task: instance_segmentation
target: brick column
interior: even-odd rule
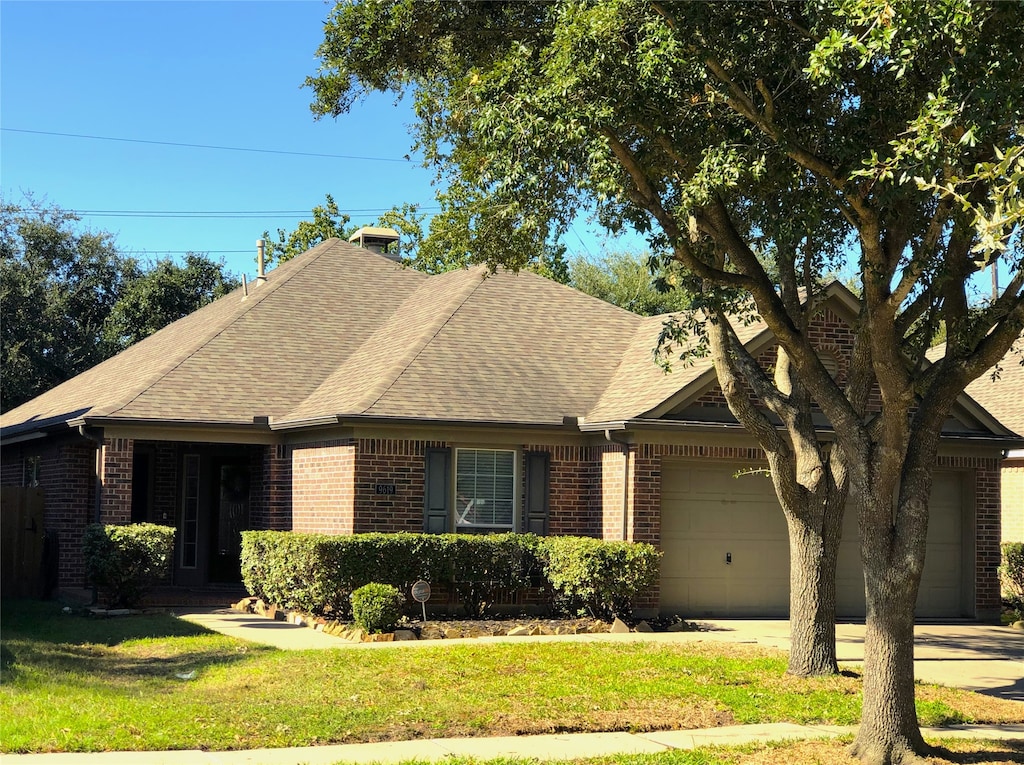
[[[104,438],[102,472],[101,476],[102,488],[101,517],[104,524],[128,524],[131,520],[133,457],[134,445],[133,438]]]
[[[976,555],[976,617],[980,619],[997,618],[1001,607],[1000,585],[997,570],[1001,562],[1000,533],[1000,476],[999,463],[994,460],[984,460],[986,464],[975,471]]]

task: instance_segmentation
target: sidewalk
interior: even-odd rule
[[[628,754],[648,754],[713,746],[734,746],[756,742],[824,738],[852,735],[856,728],[839,726],[803,726],[786,723],[726,727],[703,730],[668,731],[641,734],[619,733],[595,733],[483,738],[462,738],[218,752],[191,750],[176,751],[2,755],[0,761],[4,765],[200,765],[333,765],[337,763],[381,763],[387,765],[406,761],[439,762],[455,757],[471,757],[478,760],[505,758],[560,760]],[[1013,741],[1024,741],[1023,724],[1015,726],[962,726],[922,730],[926,739],[961,738]]]

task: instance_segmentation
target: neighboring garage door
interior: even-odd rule
[[[973,593],[965,583],[965,571],[971,570],[971,564],[965,561],[965,554],[974,548],[964,545],[964,507],[971,504],[965,496],[964,472],[935,472],[929,507],[930,514],[927,541],[926,562],[915,613],[919,617],[951,617],[972,616]],[[837,615],[842,616],[864,616],[865,601],[857,524],[857,505],[852,501],[845,512],[843,536],[837,568]]]
[[[784,616],[788,613],[789,572],[788,531],[770,480],[764,474],[736,475],[744,466],[701,463],[665,462],[662,467],[662,544],[661,611],[690,617],[711,616],[729,617]],[[962,476],[955,473],[936,473],[926,563],[918,610],[918,616],[955,617],[964,615]],[[837,581],[837,611],[840,616],[864,616],[864,601],[856,529],[856,511],[852,504],[847,513]]]

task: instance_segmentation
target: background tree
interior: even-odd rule
[[[487,261],[470,250],[472,217],[455,208],[428,219],[416,203],[403,203],[382,214],[373,225],[395,229],[400,234],[399,253],[404,264],[426,273],[435,274],[467,267],[470,263]],[[263,235],[267,243],[267,263],[285,262],[331,237],[346,241],[360,226],[350,225],[350,217],[340,211],[331,195],[327,193],[325,205],[313,207],[313,221],[301,221],[291,233],[279,228],[277,242],[270,241],[268,231]],[[569,275],[564,246],[547,242],[533,242],[524,230],[513,233],[513,240],[529,252],[529,257],[517,265],[562,283],[568,283]]]
[[[212,261],[204,255],[190,252],[186,254],[183,265],[168,258],[158,260],[124,284],[117,300],[111,308],[103,324],[103,337],[107,353],[112,354],[124,349],[171,323],[191,313],[240,286],[240,280],[224,270],[224,263]]]
[[[636,313],[649,316],[685,310],[689,307],[690,297],[684,291],[676,289],[661,290],[651,272],[648,254],[638,254],[626,252],[609,252],[596,260],[575,256],[569,262],[569,285],[583,292]]]
[[[29,213],[14,205],[4,204],[0,210],[0,304],[4,316],[0,325],[0,361],[3,371],[0,405],[4,411],[30,399],[103,360],[107,354],[102,341],[102,327],[126,283],[139,275],[137,263],[119,253],[110,234],[75,231],[76,216],[53,207]]]
[[[183,266],[164,259],[144,270],[136,260],[121,253],[110,233],[83,232],[77,229],[78,216],[55,207],[38,208],[31,200],[25,207],[4,203],[0,207],[0,364],[3,370],[0,391],[0,409],[7,411],[76,375],[235,287],[236,281],[223,267],[201,255],[190,252]]]
[[[1024,182],[1024,60],[1019,55],[1024,9],[1020,4],[883,0],[717,3],[626,0],[484,3],[407,1],[338,5],[326,25],[320,74],[310,78],[316,114],[341,114],[367,90],[413,91],[417,110],[416,141],[461,197],[449,214],[465,208],[473,247],[495,263],[521,264],[523,255],[501,243],[512,221],[557,231],[589,204],[612,231],[625,225],[649,233],[653,249],[691,276],[696,319],[667,329],[665,337],[709,351],[732,410],[764,447],[790,531],[794,652],[820,648],[834,598],[834,551],[847,485],[856,493],[867,606],[863,713],[853,752],[866,762],[899,762],[927,751],[917,725],[913,679],[913,614],[924,561],[931,481],[943,423],[960,392],[1004,356],[1024,325],[1020,236]],[[835,381],[815,353],[809,328],[824,273],[838,270],[844,257],[854,262],[862,288],[850,374]],[[781,345],[773,378],[766,375],[738,342],[731,322],[757,311]],[[968,311],[971,278],[983,265],[1001,263],[1010,273],[1006,288],[979,312]],[[835,448],[823,448],[810,418],[812,396],[835,431]],[[923,353],[942,320],[948,328],[944,356],[929,366]],[[785,426],[782,433],[740,395],[742,379]],[[811,672],[834,662],[834,624],[832,656],[808,656]],[[795,622],[820,634],[808,643]],[[876,391],[882,410],[868,407]]]
[[[347,239],[356,228],[350,226],[350,218],[347,214],[341,213],[333,197],[327,193],[324,205],[317,205],[312,210],[313,219],[309,221],[301,221],[290,233],[282,228],[277,228],[277,240],[271,239],[269,231],[264,231],[262,238],[265,242],[265,264],[268,268],[275,263],[279,264],[287,261],[328,239],[333,238]]]

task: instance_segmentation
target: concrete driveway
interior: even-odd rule
[[[915,629],[915,676],[918,680],[958,687],[1024,703],[1024,632],[1001,626],[966,623],[942,624],[920,624]],[[706,639],[752,643],[789,650],[789,622],[785,620],[700,620],[707,632],[696,633]],[[837,657],[840,663],[864,664],[864,625],[852,623],[837,624]]]

